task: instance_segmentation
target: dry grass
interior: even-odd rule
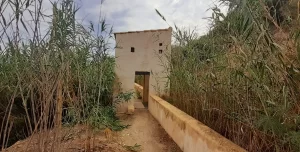
[[[285,5],[284,1],[279,1],[281,5],[277,11],[285,18],[279,24],[275,18],[270,20],[270,13],[273,7],[271,3],[265,3],[259,0],[251,0],[235,1],[223,0],[230,5],[230,10],[225,18],[218,8],[213,8],[214,15],[211,19],[211,29],[208,34],[198,38],[190,39],[187,33],[176,27],[174,36],[177,42],[172,51],[171,70],[170,78],[171,86],[171,95],[168,101],[239,145],[250,151],[298,151],[300,143],[300,135],[299,86],[299,43],[299,28],[299,22],[291,10],[285,11],[295,7],[292,3]]]
[[[0,141],[2,150],[16,141],[27,137],[33,134],[38,135],[35,145],[38,151],[60,151],[61,143],[61,138],[60,133],[63,125],[69,125],[82,124],[100,129],[107,128],[118,130],[125,128],[116,119],[114,109],[115,103],[121,102],[124,97],[130,98],[130,95],[126,95],[118,96],[117,101],[113,103],[114,65],[114,58],[109,56],[107,52],[111,49],[109,41],[112,37],[112,28],[105,23],[105,20],[101,15],[96,23],[92,22],[87,26],[76,20],[77,7],[72,0],[61,0],[52,4],[52,13],[44,12],[45,1],[41,0],[18,0],[14,1],[4,0],[0,2],[0,10],[1,14],[11,13],[0,17],[0,43],[1,48],[0,53],[0,89],[1,97],[0,112],[1,116]],[[50,139],[46,134],[51,128],[52,133]]]

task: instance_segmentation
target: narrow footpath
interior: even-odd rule
[[[126,145],[132,146],[136,145],[137,146],[141,145],[140,146],[142,152],[181,152],[181,150],[155,119],[149,112],[148,110],[144,108],[141,102],[136,102],[134,106],[138,109],[135,109],[134,115],[121,115],[120,118],[122,122],[126,124],[130,124],[129,128],[122,131],[119,134],[121,142]]]
[[[60,132],[58,136],[60,140],[58,142],[61,144],[54,143],[55,132],[52,130],[32,135],[26,139],[19,141],[10,147],[4,150],[6,152],[34,152],[41,151],[40,148],[44,149],[45,151],[70,152],[140,152],[181,152],[180,148],[174,142],[165,131],[144,106],[141,102],[136,102],[135,108],[135,113],[132,115],[123,114],[118,116],[122,122],[122,123],[130,125],[128,128],[123,130],[119,132],[111,132],[112,139],[108,139],[104,131],[93,131],[84,125],[78,125],[71,127],[64,127]],[[90,145],[90,150],[87,150],[87,145]],[[91,132],[90,141],[88,136]],[[43,140],[45,145],[41,145],[42,141]]]

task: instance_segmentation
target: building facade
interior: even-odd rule
[[[114,33],[116,41],[117,47],[115,51],[116,63],[116,73],[118,80],[121,84],[121,90],[124,92],[130,91],[134,91],[134,81],[136,73],[150,73],[149,80],[149,94],[156,94],[160,95],[168,93],[169,87],[167,76],[169,75],[168,71],[169,62],[169,58],[171,54],[171,45],[172,27],[167,29],[148,30],[142,31],[135,31]],[[135,98],[127,103],[121,104],[118,108],[118,112],[126,112],[128,108],[133,107]]]

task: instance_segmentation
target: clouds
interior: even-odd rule
[[[107,22],[108,23],[114,26],[114,32],[130,31],[152,29],[167,28],[170,26],[165,22],[156,14],[155,9],[157,9],[163,14],[167,21],[171,26],[174,26],[174,23],[180,27],[193,28],[197,27],[197,31],[199,34],[203,34],[207,32],[209,28],[209,21],[204,18],[210,17],[212,12],[209,8],[213,7],[219,0],[74,0],[78,7],[80,8],[77,14],[76,19],[79,21],[83,20],[85,24],[89,24],[89,21],[97,22],[100,15],[106,18]],[[52,6],[51,2],[58,1],[62,0],[43,0],[43,7],[42,12],[48,14],[52,14]],[[31,25],[32,18],[30,16],[28,12],[24,12],[24,19],[25,23]],[[7,18],[11,17],[13,11],[9,9],[2,14]],[[41,26],[44,32],[49,24],[44,21]],[[34,7],[30,6],[29,10],[34,10]]]
[[[157,9],[163,14],[169,24],[174,27],[174,23],[180,27],[192,28],[196,27],[199,35],[205,34],[209,28],[209,22],[206,18],[211,16],[212,12],[209,8],[213,7],[217,2],[219,0],[74,0],[79,9],[76,18],[78,22],[81,22],[86,25],[89,25],[89,21],[97,23],[100,15],[106,18],[106,23],[113,25],[114,32],[118,32],[142,30],[153,29],[167,28],[170,26],[159,17],[155,11]],[[62,0],[43,0],[43,7],[42,12],[51,16],[52,12],[52,6],[51,2]],[[46,18],[41,23],[41,36],[49,29],[49,24],[51,18]],[[24,23],[30,27],[33,25],[32,18],[28,12],[24,12]],[[7,20],[13,16],[13,12],[11,8],[2,13]],[[30,38],[33,34],[28,34],[25,29],[21,29],[24,37]],[[30,6],[29,10],[35,10],[34,7]],[[223,7],[223,13],[227,9]]]
[[[88,14],[94,18],[99,15],[100,10],[102,10],[102,15],[106,15],[105,16],[108,22],[114,26],[114,31],[118,32],[123,31],[130,31],[150,29],[168,28],[169,25],[166,23],[156,14],[155,9],[158,9],[165,17],[170,25],[173,26],[174,23],[181,27],[192,28],[197,27],[199,34],[203,34],[208,31],[209,23],[205,18],[210,17],[212,12],[208,9],[212,7],[217,3],[213,1],[201,0],[105,0],[102,5],[100,0],[92,0],[84,1],[80,1],[82,6],[83,12]]]
[[[155,29],[167,28],[170,26],[174,27],[174,23],[179,27],[192,28],[192,29],[196,28],[197,35],[202,35],[206,33],[209,29],[209,21],[205,18],[211,17],[212,13],[211,8],[218,4],[218,0],[77,0],[76,2],[81,8],[79,11],[79,16],[83,17],[87,21],[93,21],[94,23],[98,21],[100,15],[106,18],[107,23],[113,26],[114,33],[115,32],[136,31],[140,30]],[[159,17],[155,11],[157,8],[160,12],[166,19],[169,25]],[[226,12],[227,7],[221,7],[222,12]],[[112,40],[110,40],[111,46],[114,46],[115,42]],[[114,50],[111,50],[110,54],[114,55]]]
[[[27,0],[19,0],[19,7],[17,7],[20,12],[19,16],[19,20],[20,21],[16,22],[16,6],[15,1],[3,1],[2,5],[2,9],[0,13],[0,19],[1,17],[0,24],[0,51],[8,46],[7,44],[9,40],[15,40],[17,36],[22,42],[28,42],[28,40],[33,38],[34,32],[36,30],[35,26],[35,22],[37,18],[37,13],[36,13],[41,5],[40,11],[43,15],[43,17],[40,16],[39,20],[39,24],[37,24],[37,27],[40,37],[43,37],[48,32],[49,28],[49,23],[52,19],[48,16],[52,15],[52,4],[50,0],[44,0],[39,3],[39,1],[29,1],[28,6],[26,5]]]

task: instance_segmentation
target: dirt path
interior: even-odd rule
[[[147,109],[136,109],[134,115],[124,115],[120,116],[120,119],[126,124],[130,124],[131,126],[127,129],[124,130],[120,132],[120,139],[122,143],[126,145],[131,146],[136,145],[134,144],[141,145],[142,152],[181,152],[180,148],[179,148],[160,125],[149,112]]]
[[[112,139],[108,139],[103,131],[93,131],[89,129],[84,125],[78,125],[71,127],[65,127],[60,131],[59,135],[60,137],[59,144],[54,144],[54,138],[55,132],[51,130],[41,133],[33,135],[25,140],[19,141],[4,151],[9,152],[32,152],[39,151],[40,148],[49,150],[55,147],[54,151],[69,152],[82,152],[86,151],[87,144],[91,146],[91,151],[96,152],[100,151],[103,152],[124,152],[128,151],[135,152],[181,152],[180,148],[179,148],[160,125],[153,117],[148,110],[144,108],[141,102],[137,102],[138,107],[142,109],[136,109],[134,115],[128,115],[124,114],[119,116],[122,122],[125,124],[131,125],[127,128],[120,132],[112,132]],[[45,145],[41,145],[41,139],[45,140]],[[89,141],[88,139],[89,131],[91,135]],[[141,145],[134,147],[137,149],[131,149],[135,145]]]

